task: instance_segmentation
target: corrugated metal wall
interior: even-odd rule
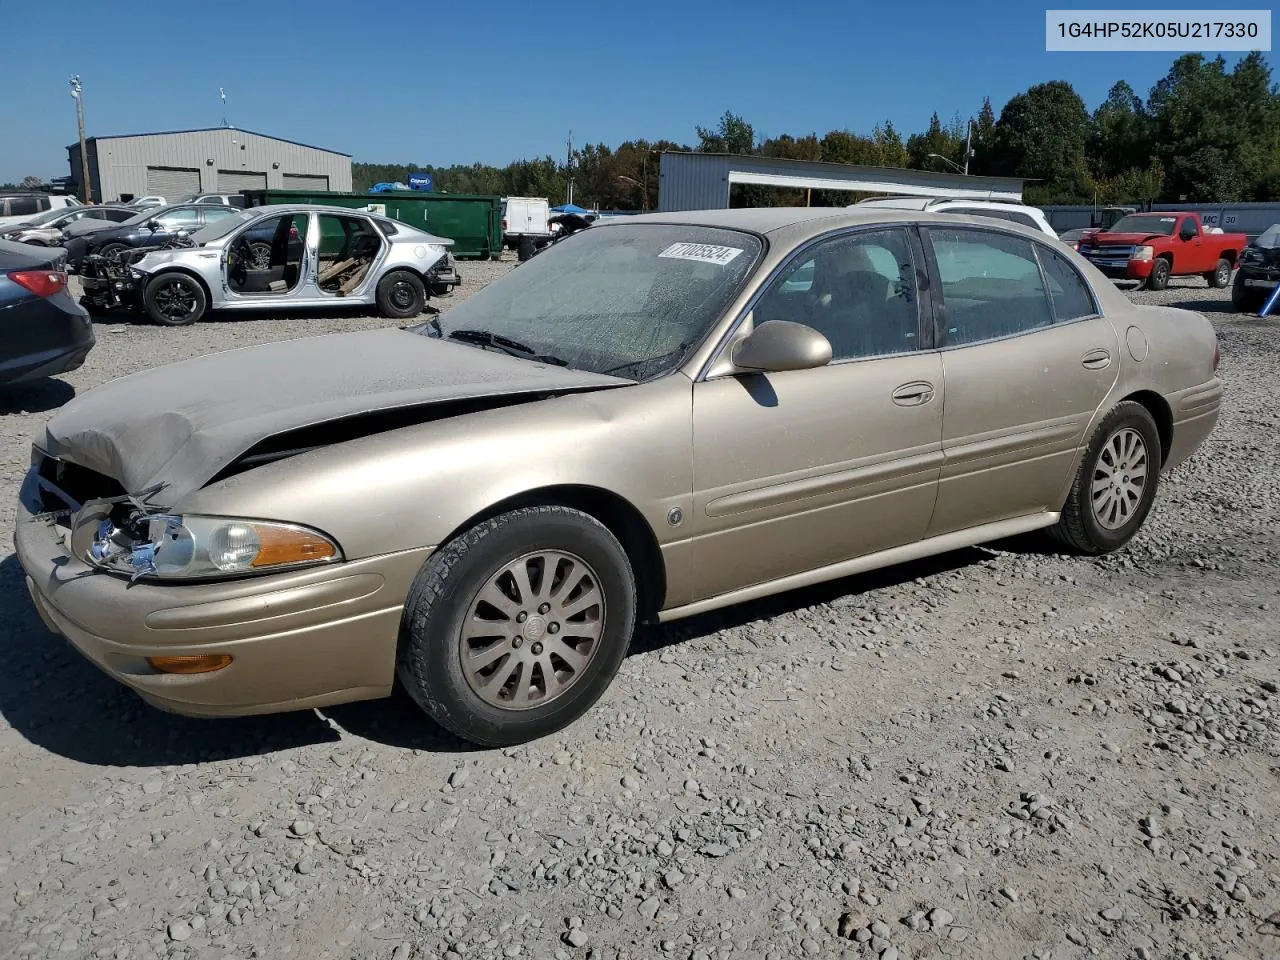
[[[200,192],[236,192],[235,177],[220,176],[220,170],[238,174],[259,173],[266,173],[266,187],[285,188],[284,174],[324,177],[332,190],[342,192],[351,190],[351,159],[346,156],[245,131],[228,128],[97,139],[91,142],[96,148],[96,170],[92,166],[95,154],[91,147],[91,177],[95,185],[95,200],[113,201],[126,192],[139,197],[147,193],[147,168],[191,168],[200,170]],[[68,149],[74,176],[79,177],[78,145]],[[230,187],[221,182],[228,179],[234,181]]]
[[[975,199],[1021,200],[1023,180],[1018,178],[989,177],[940,172],[781,159],[768,157],[671,152],[660,155],[659,208],[662,212],[688,210],[721,209],[729,206],[731,184],[741,183],[869,193],[883,193]]]

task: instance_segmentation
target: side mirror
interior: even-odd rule
[[[1182,241],[1189,241],[1195,238],[1197,234],[1194,227],[1184,227],[1180,232],[1179,236]]]
[[[159,223],[155,220],[150,220],[145,224],[150,231],[155,232],[159,227]]]
[[[811,327],[785,320],[763,322],[747,337],[737,342],[732,351],[732,362],[738,369],[756,372],[778,372],[813,368],[827,365],[832,357],[832,347],[827,338]]]

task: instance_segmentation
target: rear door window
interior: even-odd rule
[[[1039,246],[1037,252],[1048,280],[1050,298],[1052,302],[1055,321],[1060,323],[1095,315],[1098,311],[1088,286],[1077,270],[1062,257],[1045,247]]]
[[[940,280],[943,304],[943,346],[959,346],[1023,333],[1051,325],[1054,319],[1040,269],[1030,240],[994,231],[976,230],[945,230],[929,228],[927,234],[931,244]]]

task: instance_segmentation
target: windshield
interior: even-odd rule
[[[1125,216],[1116,222],[1108,231],[1116,233],[1140,233],[1156,235],[1172,236],[1177,222],[1177,218],[1152,214]]]
[[[572,368],[639,380],[650,379],[675,369],[707,333],[742,286],[763,250],[762,242],[754,235],[725,229],[664,224],[627,224],[588,229],[548,248],[438,318],[410,329],[424,335],[477,342],[476,331],[526,347],[530,353],[557,360]]]
[[[206,226],[191,234],[190,239],[195,245],[201,245],[223,237],[246,223],[247,218],[241,215],[224,216],[210,223]]]
[[[26,220],[24,224],[32,226],[44,225],[59,218],[67,216],[72,212],[65,207],[61,207],[45,211]]]
[[[1257,247],[1265,249],[1272,249],[1280,247],[1280,224],[1273,224],[1258,237],[1254,243]]]

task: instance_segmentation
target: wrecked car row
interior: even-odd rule
[[[78,264],[84,290],[83,306],[95,313],[118,308],[142,309],[156,323],[177,327],[197,322],[212,310],[257,309],[312,309],[346,305],[373,305],[384,317],[409,320],[422,312],[429,296],[447,296],[461,282],[447,240],[382,217],[347,209],[307,205],[258,207],[244,212],[226,206],[195,205],[166,209],[123,225],[117,230],[91,233]],[[189,234],[181,226],[185,215],[204,225]]]

